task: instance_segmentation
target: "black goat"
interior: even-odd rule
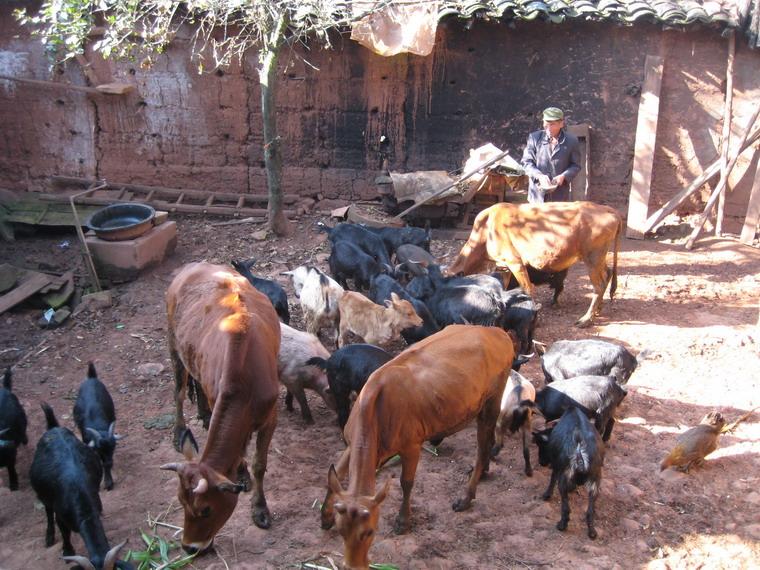
[[[366,226],[361,226],[381,238],[390,257],[396,252],[400,246],[407,244],[418,246],[428,252],[430,252],[431,233],[429,228],[425,229],[414,227],[393,228],[387,227],[378,228]]]
[[[88,365],[87,377],[80,386],[73,410],[73,415],[75,423],[80,432],[83,442],[95,450],[102,463],[105,475],[104,489],[109,490],[113,489],[113,481],[111,472],[113,464],[113,457],[116,442],[123,437],[114,433],[116,419],[113,401],[106,387],[98,378],[94,365],[91,361]]]
[[[557,305],[559,296],[564,288],[564,282],[568,272],[567,269],[554,273],[538,270],[529,265],[526,267],[530,281],[534,285],[538,285],[547,284],[553,291],[552,305]],[[497,272],[490,274],[505,282],[504,288],[508,290],[520,287],[516,278],[509,272],[507,280],[507,273]]]
[[[545,387],[536,394],[536,406],[547,421],[559,418],[568,408],[577,407],[588,417],[593,420],[597,429],[605,442],[609,439],[615,422],[614,415],[617,408],[627,394],[626,390],[619,385],[612,376],[581,376],[573,378],[557,381]]]
[[[418,316],[423,320],[423,324],[417,327],[412,327],[402,330],[401,334],[407,344],[412,344],[421,340],[439,331],[441,328],[424,302],[411,296],[395,279],[387,275],[378,275],[372,280],[368,296],[374,303],[382,305],[391,298],[391,293],[394,292],[402,299],[408,300],[413,306]]]
[[[556,342],[546,351],[541,360],[546,383],[569,378],[586,375],[604,376],[609,375],[614,376],[619,384],[624,385],[638,366],[636,357],[620,344],[596,339],[584,339],[582,340],[561,340]]]
[[[27,419],[24,409],[16,396],[12,391],[12,378],[11,369],[7,368],[4,374],[2,389],[0,387],[0,467],[7,467],[9,484],[10,491],[18,490],[18,479],[15,467],[18,445],[26,445],[28,441],[26,432],[27,428]]]
[[[562,532],[567,528],[570,512],[568,493],[584,483],[588,491],[588,506],[586,517],[589,538],[594,539],[598,536],[594,526],[594,516],[595,502],[600,489],[602,470],[604,459],[604,445],[598,433],[579,409],[570,407],[563,414],[559,422],[553,427],[534,433],[534,439],[539,449],[539,463],[543,466],[551,465],[552,471],[548,488],[542,498],[547,501],[551,498],[556,482],[561,496],[561,518],[556,527]]]
[[[255,262],[255,258],[245,262],[232,260],[231,264],[236,271],[247,279],[253,287],[268,297],[281,321],[289,325],[290,317],[287,296],[283,287],[275,281],[254,276],[250,270]]]
[[[47,520],[45,545],[49,547],[55,543],[54,517],[62,536],[64,560],[78,563],[87,570],[111,570],[115,566],[122,569],[132,569],[130,564],[116,561],[124,542],[111,549],[101,522],[102,505],[98,492],[103,472],[99,458],[95,452],[76,438],[70,430],[60,427],[51,408],[44,402],[42,408],[46,416],[47,429],[38,442],[30,471],[31,485],[45,509]],[[82,556],[75,556],[70,537],[72,531],[80,534],[88,550],[89,559]]]
[[[349,290],[347,279],[353,279],[356,290],[368,290],[372,279],[376,276],[382,274],[389,274],[393,272],[392,267],[379,262],[349,241],[338,241],[332,245],[332,249],[328,262],[332,276],[344,289]]]
[[[328,233],[328,237],[333,245],[340,241],[348,241],[372,257],[379,263],[391,266],[390,257],[381,237],[371,232],[365,227],[357,224],[347,223],[340,223],[332,228],[318,221],[318,228],[322,231]]]
[[[317,366],[326,371],[331,393],[335,398],[339,424],[342,431],[347,421],[350,411],[350,404],[349,399],[351,392],[359,393],[371,374],[382,365],[391,360],[392,356],[382,349],[371,344],[352,344],[335,351],[328,360],[318,357],[314,357],[308,360],[305,364]]]

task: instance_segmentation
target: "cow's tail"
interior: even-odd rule
[[[619,217],[619,221],[615,237],[613,253],[613,260],[612,273],[610,283],[610,299],[613,300],[617,287],[617,267],[618,253],[623,224],[621,219]]]

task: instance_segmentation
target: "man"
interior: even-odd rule
[[[542,203],[546,201],[571,201],[569,184],[581,169],[580,163],[581,159],[579,140],[564,130],[564,113],[560,108],[550,107],[543,111],[543,130],[532,132],[528,137],[527,144],[523,154],[522,165],[530,179],[528,197],[529,203]]]

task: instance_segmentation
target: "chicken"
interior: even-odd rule
[[[723,416],[718,412],[712,411],[703,418],[698,426],[689,429],[677,438],[675,447],[663,460],[660,466],[661,471],[669,467],[681,468],[687,472],[692,465],[701,463],[707,455],[711,453],[717,448],[718,438],[725,424]]]

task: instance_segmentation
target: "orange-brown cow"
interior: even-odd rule
[[[500,328],[469,325],[452,325],[412,346],[377,370],[371,375],[356,401],[344,431],[347,446],[336,467],[331,465],[328,476],[328,491],[321,510],[322,527],[328,529],[335,523],[344,540],[345,551],[344,566],[349,569],[368,568],[368,551],[372,543],[379,516],[379,506],[386,496],[390,479],[375,493],[376,469],[395,454],[400,454],[402,465],[401,484],[403,500],[395,525],[396,533],[407,532],[410,521],[410,497],[423,441],[452,435],[477,416],[477,460],[464,494],[452,504],[454,511],[467,510],[475,497],[477,485],[483,472],[487,471],[501,396],[515,356],[514,338]],[[340,482],[347,472],[350,477],[345,491]]]
[[[530,281],[526,267],[553,273],[565,270],[581,259],[587,265],[594,292],[589,310],[575,324],[580,327],[589,326],[601,307],[603,295],[610,281],[610,299],[614,295],[617,284],[617,255],[623,223],[620,214],[613,208],[589,202],[553,202],[541,204],[517,204],[500,203],[483,210],[476,218],[469,239],[448,269],[449,273],[473,274],[485,269],[489,263],[495,263],[497,268],[508,269],[527,293],[534,297],[534,286]],[[613,248],[613,264],[611,274],[607,266],[606,254]]]
[[[174,279],[167,290],[168,340],[176,382],[175,396],[176,402],[175,446],[183,449],[187,462],[166,464],[160,468],[176,471],[179,477],[178,497],[184,509],[183,548],[189,552],[198,552],[207,549],[236,506],[239,492],[250,488],[250,478],[244,484],[231,482],[241,473],[248,475],[243,456],[253,431],[257,431],[254,465],[255,490],[252,499],[253,523],[262,528],[268,528],[271,521],[263,490],[263,477],[266,469],[268,448],[275,428],[279,389],[277,359],[280,343],[280,324],[268,297],[253,288],[245,278],[227,267],[205,263],[192,263],[185,266]],[[191,434],[184,424],[183,403],[189,375],[202,389],[212,412],[207,442],[200,457]]]

